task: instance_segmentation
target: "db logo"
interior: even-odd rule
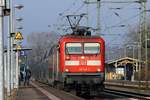
[[[86,65],[86,62],[84,61],[79,62],[82,64],[80,65]]]

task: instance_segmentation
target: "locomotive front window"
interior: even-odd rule
[[[84,43],[84,54],[99,54],[100,52],[100,44],[98,43]]]
[[[66,46],[66,54],[82,54],[82,44],[80,43],[67,43]]]

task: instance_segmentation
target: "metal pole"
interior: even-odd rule
[[[145,78],[146,84],[145,88],[148,89],[148,53],[147,46],[148,42],[147,44],[147,36],[148,38],[147,34],[148,36],[147,32],[148,34],[147,29],[147,25],[146,21],[147,17],[147,0],[141,0],[140,4],[141,2],[141,5],[142,8],[141,9],[143,13],[141,15],[141,20],[142,18],[140,25],[141,23],[141,29],[143,36],[145,39]]]
[[[11,30],[10,32],[10,25],[11,27],[10,22],[10,15],[8,18],[9,21],[8,22],[9,27],[8,25],[8,34],[7,47],[7,83],[8,81],[7,85],[8,83],[7,92],[8,96],[12,95],[11,94],[11,73],[10,75],[11,69],[11,54],[10,56],[11,44],[10,46],[11,42],[11,38],[10,34]],[[8,0],[8,3],[10,9],[10,1],[12,0]]]
[[[13,67],[14,65],[13,70],[13,76],[14,86],[15,90],[17,88],[16,83],[17,82],[16,77],[16,51],[13,51]]]
[[[134,82],[135,78],[135,70],[136,66],[133,65],[135,64],[132,64],[133,68],[133,79],[132,79]],[[132,45],[133,53],[132,51],[133,55],[133,60],[135,58],[134,55],[134,47],[136,46]],[[136,63],[136,65],[137,65],[137,64]]]
[[[54,52],[54,48],[53,51],[53,62],[52,75],[52,79],[54,83],[55,78],[54,80],[55,76],[55,67],[53,66],[55,66],[54,62],[55,64],[54,59],[55,59]]]
[[[97,34],[99,37],[101,29],[100,28],[100,0],[97,0]]]
[[[18,88],[19,84],[19,60],[18,49],[16,52],[16,69],[15,73],[16,71],[16,76],[15,77],[16,81],[15,88],[19,89]]]
[[[59,74],[59,47],[57,47],[57,53],[56,58],[57,56],[56,60],[57,58],[56,62],[57,60],[57,67],[56,72],[57,70],[56,77],[57,81],[58,80]]]
[[[2,4],[1,3],[4,1],[1,0],[0,3],[0,96],[0,100],[4,100],[4,63],[3,60],[4,62],[3,51],[3,11]]]
[[[108,50],[107,53],[107,59],[109,62],[110,54],[110,50]]]
[[[18,66],[18,62],[17,58],[18,60],[17,53],[19,51],[15,51],[14,54],[14,59],[15,57],[14,62],[14,88],[18,89],[18,86],[19,82],[17,78],[18,78],[18,68],[17,70]],[[15,19],[16,21],[15,16],[15,7],[12,7],[13,11],[13,32],[16,33],[16,28]],[[16,43],[15,39],[14,41],[13,39],[13,43]],[[15,48],[14,46],[13,48]],[[13,44],[12,43],[12,45],[13,45]]]
[[[18,61],[18,65],[17,64],[16,63],[16,68],[17,66],[19,67],[17,68],[18,70],[18,76],[19,74],[18,78],[21,76],[20,75],[20,70],[21,62],[20,55],[20,51],[17,51],[17,53],[18,57],[17,55]],[[19,83],[18,85],[21,85],[20,80],[18,79]]]
[[[86,6],[87,10],[86,8],[87,12],[87,18],[86,16],[87,20],[86,18],[87,22],[87,28],[89,25],[89,4],[87,2],[87,8]],[[89,2],[89,0],[86,1]]]
[[[142,49],[142,15],[140,13],[139,24],[139,36],[138,49],[138,56],[139,62],[138,67],[139,65],[138,73],[139,87],[140,90],[141,80],[141,72],[142,62],[140,61],[142,61],[141,57],[143,57],[141,55],[142,51],[141,53]],[[141,9],[140,10],[141,12]]]
[[[11,88],[13,91],[14,87],[14,58],[13,45],[13,37],[11,37]]]
[[[7,82],[7,52],[4,52],[4,80],[5,86],[3,87],[7,88],[8,87]]]
[[[144,2],[144,14],[145,18],[144,22],[145,20],[145,26],[144,24],[145,27],[144,28],[145,32],[144,30],[145,34],[145,73],[146,73],[145,77],[146,85],[146,89],[148,89],[148,53],[147,44],[148,46],[147,39],[148,39],[147,28],[146,17],[147,15],[146,10],[147,10],[146,6],[146,2]]]
[[[124,80],[127,80],[126,75],[127,70],[126,69],[127,65],[126,67],[127,64],[127,62],[124,67]]]
[[[88,21],[88,4],[90,4],[95,3],[93,4],[97,3],[97,26],[96,33],[99,37],[100,35],[101,28],[100,25],[100,12],[101,0],[97,0],[97,2],[89,2],[89,0],[86,0],[85,2],[87,5],[87,24],[89,24]]]
[[[124,80],[128,80],[126,78],[126,65],[128,64],[125,64],[124,67]],[[124,53],[126,54],[124,54],[126,58],[127,54],[126,46],[125,44],[125,48]]]
[[[14,87],[14,63],[13,58],[14,60],[14,55],[13,48],[14,36],[11,36],[11,45],[10,43],[11,47],[11,88],[13,91]],[[10,10],[11,8],[10,17],[10,33],[13,33],[14,31],[14,26],[13,23],[14,25],[13,21],[14,17],[13,11],[14,13],[13,9],[14,11],[13,6],[13,0],[10,0]]]

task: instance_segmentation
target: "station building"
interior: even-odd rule
[[[142,70],[144,65],[144,62],[137,60],[139,59],[135,59],[128,57],[123,57],[125,58],[116,59],[118,60],[110,61],[106,62],[105,73],[106,73],[105,75],[105,79],[108,80],[129,80],[133,81],[138,79],[138,74],[139,70]]]

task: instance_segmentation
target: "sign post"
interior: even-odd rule
[[[16,74],[15,78],[16,76],[15,88],[17,88],[18,90],[19,85],[18,87],[19,83],[19,79],[18,78],[20,77],[18,77],[20,73],[19,59],[19,53],[22,48],[22,47],[19,43],[16,48]],[[19,41],[23,40],[23,36],[21,32],[17,32],[15,35],[15,40]]]

